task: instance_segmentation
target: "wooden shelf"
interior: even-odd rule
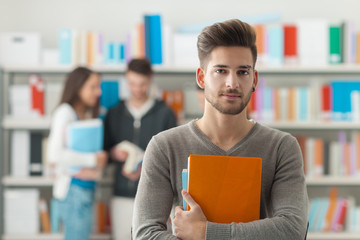
[[[359,240],[360,238],[360,233],[308,233],[307,238],[307,240]]]
[[[5,176],[7,177],[3,177],[2,182],[4,186],[11,187],[51,187],[54,183],[54,178],[50,177],[45,177],[41,176],[37,177],[38,176],[26,177],[19,177]],[[113,180],[109,178],[106,178],[99,181],[98,184],[105,186],[108,185],[112,185],[113,181]]]
[[[4,240],[62,240],[63,238],[63,234],[41,234],[31,235],[27,234],[25,235],[17,234],[15,235],[3,235],[2,238]],[[94,234],[89,238],[92,240],[111,240],[111,235],[109,234]]]

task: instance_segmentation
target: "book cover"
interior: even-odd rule
[[[284,36],[284,62],[287,64],[292,64],[297,63],[298,54],[297,53],[297,29],[296,25],[285,25],[283,26]]]
[[[59,60],[60,64],[64,64],[68,65],[73,63],[72,54],[72,47],[73,49],[72,42],[72,30],[70,29],[63,29],[59,31],[59,46],[60,58]]]
[[[100,97],[100,101],[101,107],[106,108],[104,109],[109,109],[115,106],[119,103],[120,100],[119,95],[120,89],[119,91],[120,86],[119,81],[118,79],[113,80],[103,79],[101,83],[101,89],[102,93]]]
[[[187,192],[187,169],[183,169],[182,172],[182,189],[186,190]],[[183,209],[186,210],[187,208],[187,204],[185,200],[183,198]]]
[[[103,149],[103,122],[99,119],[93,119],[89,120],[83,120],[74,122],[69,124],[67,134],[67,146],[73,151],[89,153],[94,152],[92,153],[99,151]]]
[[[30,134],[30,162],[29,175],[32,176],[41,176],[43,171],[42,148],[42,139],[43,137],[41,133],[33,132],[31,133]]]
[[[299,61],[301,65],[308,66],[324,66],[328,64],[329,44],[329,29],[327,20],[321,19],[302,19],[297,22],[298,35],[298,51]]]
[[[146,57],[149,58],[152,64],[162,64],[162,37],[161,20],[161,16],[159,15],[145,15],[144,17],[145,39],[145,49]]]
[[[41,228],[43,233],[50,233],[51,231],[51,226],[50,221],[48,208],[45,199],[41,198],[40,197],[39,204],[39,210],[40,216]]]
[[[268,27],[267,31],[268,37],[268,64],[272,66],[279,66],[283,64],[284,62],[284,34],[283,29],[281,25],[273,25]]]
[[[192,197],[201,207],[208,221],[219,223],[244,222],[248,222],[258,220],[260,216],[261,170],[262,172],[262,159],[253,157],[236,157],[226,156],[204,155],[190,155],[188,159],[188,178],[187,186],[188,192]],[[186,210],[190,210],[189,205]]]
[[[103,124],[102,120],[98,119],[91,119],[89,120],[82,120],[74,122],[69,125],[67,129],[67,147],[73,151],[85,153],[95,153],[103,149]],[[70,172],[77,172],[80,168],[74,166],[74,167],[69,168]]]
[[[128,173],[136,172],[139,166],[142,162],[144,154],[144,151],[139,147],[133,143],[125,140],[125,141],[120,142],[117,146],[120,150],[126,151],[128,154],[128,156],[125,162],[124,167],[124,171]]]
[[[40,228],[39,213],[38,206],[40,193],[39,189],[31,188],[18,188],[14,189],[4,189],[4,216],[3,220],[4,226],[4,234],[15,235],[22,234],[26,236],[26,234],[31,235],[35,235],[39,233]]]
[[[342,63],[342,31],[341,26],[335,25],[331,25],[329,28],[329,63],[331,64],[335,64]]]
[[[31,97],[32,111],[36,112],[39,116],[43,116],[44,114],[44,80],[39,76],[35,74],[31,74],[29,77],[29,83],[31,90]]]
[[[25,177],[29,176],[30,162],[30,132],[25,130],[14,130],[16,131],[12,131],[11,140],[11,176],[16,177]]]

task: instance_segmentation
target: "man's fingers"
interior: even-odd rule
[[[183,190],[181,191],[183,192],[181,192],[184,199],[190,207],[191,208],[193,208],[199,205],[193,200],[193,199],[187,191]]]

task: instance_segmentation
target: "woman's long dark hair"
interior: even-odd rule
[[[68,74],[65,83],[61,99],[60,104],[64,103],[68,103],[69,104],[73,107],[76,102],[81,101],[79,97],[79,94],[80,90],[93,72],[89,69],[85,67],[78,67]],[[92,117],[94,118],[98,117],[99,113],[99,104],[100,106],[99,100],[98,100],[96,105],[90,109]]]

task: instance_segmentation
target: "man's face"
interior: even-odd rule
[[[128,71],[126,74],[126,78],[128,83],[129,89],[133,98],[140,100],[146,99],[148,96],[148,92],[150,87],[151,81],[151,77],[140,74],[132,71]]]
[[[235,115],[241,113],[246,107],[251,97],[252,92],[252,88],[256,86],[257,82],[257,73],[254,69],[251,51],[249,48],[241,47],[215,47],[212,51],[209,57],[206,69],[204,69],[203,75],[199,74],[198,81],[203,81],[205,88],[205,98],[215,109],[224,114]]]

